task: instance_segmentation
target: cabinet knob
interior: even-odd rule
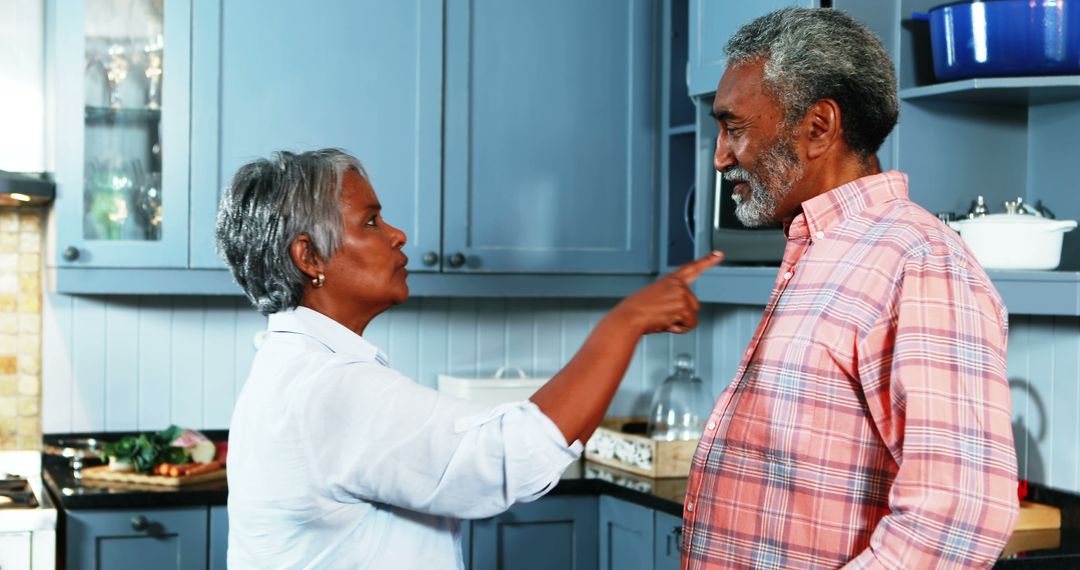
[[[455,268],[460,268],[465,264],[466,258],[462,253],[453,253],[449,258],[448,262],[450,267]]]
[[[438,263],[439,257],[436,252],[428,252],[423,255],[422,259],[422,263],[426,266],[433,266]]]
[[[149,525],[148,521],[145,516],[138,515],[131,518],[131,525],[132,529],[139,532],[143,531],[147,529]]]
[[[78,259],[80,255],[79,249],[73,246],[68,246],[63,249],[61,256],[62,255],[63,260],[70,262],[74,261]]]

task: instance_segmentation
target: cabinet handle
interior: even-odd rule
[[[148,521],[145,516],[138,515],[131,518],[131,525],[132,529],[139,532],[143,531],[147,529],[149,525]]]
[[[80,255],[79,249],[73,246],[68,246],[63,249],[62,254],[63,260],[70,262],[74,261],[78,259]]]
[[[682,554],[683,548],[682,544],[683,540],[683,527],[679,526],[680,527],[674,527],[671,532],[674,542],[676,551]]]
[[[449,258],[448,262],[450,267],[455,268],[460,268],[465,264],[466,258],[462,253],[453,253]]]
[[[439,257],[436,252],[428,252],[423,255],[422,259],[422,263],[426,266],[433,266],[438,263]]]

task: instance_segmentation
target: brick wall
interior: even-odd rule
[[[40,447],[41,435],[41,302],[43,225],[44,211],[39,208],[21,206],[17,207],[0,207],[0,449],[36,449]]]

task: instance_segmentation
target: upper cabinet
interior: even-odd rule
[[[317,9],[300,2],[253,0],[199,0],[194,10],[192,136],[192,267],[224,267],[213,248],[214,217],[220,192],[241,165],[279,150],[297,152],[335,146],[357,157],[364,165],[384,209],[383,217],[409,235],[405,250],[412,270],[425,269],[423,254],[440,249],[443,6],[429,0],[339,0],[321,3]]]
[[[604,2],[509,0],[450,0],[447,4],[443,268],[456,271],[555,273],[650,273],[655,270],[654,241],[656,94],[657,5],[647,0]]]
[[[724,48],[729,38],[743,25],[758,17],[779,9],[791,6],[811,7],[819,4],[819,0],[757,0],[750,2],[743,0],[689,0],[689,48],[687,53],[686,80],[691,95],[714,92],[726,66]]]
[[[60,267],[179,268],[187,266],[190,82],[190,1],[174,0],[165,3],[142,0],[127,3],[122,13],[111,0],[48,2],[50,81],[57,200],[55,207],[55,256],[49,263]]]
[[[657,32],[659,8],[647,0],[597,3],[472,0],[328,0],[315,9],[285,0],[134,0],[141,8],[115,13],[111,0],[50,1],[50,55],[54,65],[58,191],[53,281],[57,291],[75,293],[231,293],[237,290],[214,249],[214,228],[219,195],[239,166],[278,150],[302,151],[325,147],[339,147],[362,160],[383,206],[384,219],[405,231],[414,295],[621,295],[646,282],[655,270]],[[159,180],[158,202],[147,215],[143,187]],[[122,57],[128,77],[108,79]],[[91,64],[101,66],[104,79],[96,79]],[[164,62],[152,70],[151,55]],[[117,23],[99,29],[98,20]]]

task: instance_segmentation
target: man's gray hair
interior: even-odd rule
[[[876,152],[898,120],[898,101],[893,63],[878,37],[864,26],[839,10],[824,8],[787,8],[760,17],[740,28],[729,41],[725,49],[729,68],[764,58],[764,79],[767,90],[776,97],[784,109],[787,126],[795,125],[815,102],[827,98],[835,100],[841,109],[842,125],[847,146],[865,160]]]
[[[294,308],[299,304],[306,277],[291,260],[290,246],[297,237],[304,234],[310,237],[317,255],[328,260],[340,247],[343,224],[339,203],[344,175],[350,169],[367,178],[364,168],[357,159],[338,149],[322,149],[298,154],[282,151],[273,153],[270,159],[260,159],[241,166],[222,195],[217,216],[216,233],[218,251],[230,268],[235,279],[254,306],[264,315]]]

